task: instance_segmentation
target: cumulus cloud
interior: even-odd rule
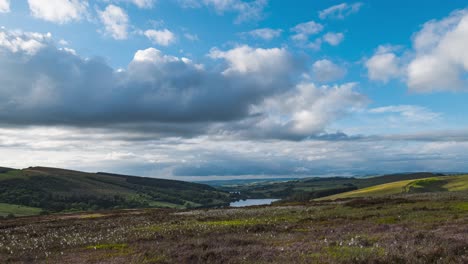
[[[29,8],[33,16],[37,18],[56,23],[63,24],[71,21],[75,21],[79,20],[86,14],[88,6],[88,1],[72,0],[51,0],[47,1],[39,0],[28,0]]]
[[[309,37],[310,36],[319,33],[323,30],[324,26],[314,21],[308,21],[310,22],[301,23],[292,28],[291,31],[295,32],[296,34],[292,36],[292,39],[298,41],[306,41]]]
[[[222,14],[226,12],[232,12],[239,13],[234,23],[240,23],[253,20],[259,20],[263,18],[263,12],[264,8],[268,5],[268,0],[255,0],[251,1],[237,0],[178,0],[182,7],[189,8],[197,8],[206,7],[213,8],[218,14]]]
[[[243,74],[248,73],[252,73],[256,74],[265,81],[276,79],[275,74],[279,74],[283,75],[288,72],[289,69],[293,69],[294,65],[292,64],[291,55],[285,48],[279,48],[265,49],[259,48],[255,49],[249,46],[243,45],[227,51],[222,51],[215,48],[211,50],[209,56],[216,59],[224,59],[228,64],[228,68],[223,73],[226,75],[235,75],[239,73]]]
[[[143,34],[155,44],[162,46],[168,46],[176,41],[176,37],[174,33],[167,29],[162,29],[164,30],[146,30]]]
[[[10,12],[10,0],[0,0],[0,13],[6,13]]]
[[[387,82],[392,79],[400,79],[406,83],[410,91],[420,93],[426,93],[440,91],[456,91],[465,90],[468,84],[466,80],[468,73],[468,56],[466,55],[465,48],[468,44],[468,9],[453,12],[447,17],[440,20],[432,20],[424,24],[421,30],[415,33],[412,40],[412,49],[406,51],[404,55],[400,56],[397,53],[399,47],[391,46],[380,46],[372,57],[367,60],[365,64],[368,70],[369,79]]]
[[[374,55],[365,62],[365,65],[368,71],[368,75],[369,79],[377,81],[387,82],[391,79],[400,77],[402,74],[402,68],[403,66],[401,60],[394,51],[398,48],[390,46],[380,46],[376,51]]]
[[[249,127],[256,127],[246,132],[252,136],[294,140],[298,140],[306,138],[312,138],[322,134],[327,133],[326,128],[333,122],[342,118],[353,111],[363,108],[367,104],[368,100],[365,96],[355,91],[356,83],[349,83],[341,85],[331,86],[318,86],[313,83],[300,83],[292,90],[266,99],[263,104],[253,108],[254,112],[262,113],[256,118],[250,121]]]
[[[320,82],[326,82],[335,81],[340,79],[343,78],[346,73],[346,69],[343,68],[329,60],[325,59],[317,61],[313,64],[312,70],[314,79]]]
[[[247,32],[244,33],[244,35],[248,35],[252,37],[257,38],[263,39],[268,41],[278,37],[281,35],[282,31],[281,29],[261,28],[262,29],[257,29]]]
[[[27,32],[15,31],[10,32],[1,30],[0,33],[0,46],[9,51],[13,53],[23,52],[30,55],[33,55],[41,49],[46,46],[49,41],[50,41],[52,36],[51,33],[44,34]]]
[[[344,3],[333,6],[330,7],[319,12],[319,17],[322,19],[331,18],[340,19],[344,19],[345,17],[358,12],[361,8],[363,4],[364,3],[357,2],[359,3],[347,4],[349,3]]]
[[[418,92],[445,91],[450,91],[466,89],[466,76],[468,72],[468,56],[465,51],[465,48],[468,44],[468,10],[462,10],[455,12],[440,21],[434,20],[427,22],[419,32],[414,35],[413,42],[415,57],[409,64],[407,70],[407,84],[411,91]]]
[[[344,34],[342,33],[328,32],[323,36],[323,40],[329,44],[333,46],[336,46],[340,44],[344,39]]]
[[[153,136],[188,136],[204,134],[227,134],[244,137],[284,138],[297,140],[325,133],[327,126],[365,103],[365,97],[354,90],[355,83],[339,86],[316,86],[312,84],[296,84],[304,65],[284,48],[261,49],[243,45],[228,50],[212,49],[207,56],[223,64],[210,69],[187,58],[168,55],[154,48],[137,51],[126,69],[116,70],[99,58],[82,58],[73,51],[56,47],[50,35],[2,31],[0,35],[0,66],[3,70],[0,74],[0,82],[4,84],[0,90],[0,122],[5,125],[15,126],[28,125],[56,125],[107,128],[112,128],[119,131],[151,131]]]
[[[109,5],[102,11],[98,11],[99,17],[102,23],[104,24],[106,33],[110,35],[115,39],[120,40],[127,39],[128,35],[129,19],[127,13],[121,8],[117,6],[113,5]]]
[[[138,51],[126,69],[116,71],[102,60],[97,58],[84,59],[72,52],[62,49],[57,49],[49,37],[35,33],[13,33],[4,30],[1,34],[0,51],[0,81],[3,85],[0,90],[0,123],[12,125],[60,125],[94,127],[113,127],[120,130],[145,130],[176,135],[188,135],[207,132],[214,123],[235,121],[251,116],[251,106],[259,104],[266,98],[286,91],[294,86],[293,77],[299,75],[295,59],[284,49],[255,49],[248,46],[242,46],[226,51],[215,49],[211,51],[210,56],[226,65],[223,70],[206,70],[204,66],[193,62],[189,59],[167,55],[153,48]]]

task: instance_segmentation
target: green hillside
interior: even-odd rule
[[[19,205],[9,204],[0,203],[0,216],[7,217],[11,215],[16,216],[26,216],[37,215],[41,213],[42,209],[38,208],[23,206]]]
[[[180,208],[207,207],[228,204],[231,200],[229,193],[218,190],[210,186],[201,184],[170,180],[149,178],[103,173],[87,173],[53,168],[36,167],[20,170],[5,169],[0,171],[0,203],[14,205],[10,209],[5,205],[0,207],[0,214],[16,213],[10,211],[21,206],[36,209],[31,211],[37,214],[42,210],[52,212],[109,209],[160,207]],[[26,215],[20,212],[15,215]]]
[[[217,187],[230,192],[240,192],[244,198],[274,198],[283,199],[289,201],[306,201],[313,199],[356,190],[382,184],[406,180],[410,180],[443,176],[442,174],[424,173],[404,173],[362,178],[348,177],[309,178],[297,180],[278,182],[264,182],[239,185],[231,185],[219,186]]]
[[[442,192],[451,191],[464,191],[468,190],[468,175],[462,175],[458,176],[453,176],[435,177],[411,180],[407,180],[383,184],[361,189],[344,193],[334,195],[322,198],[323,199],[334,199],[360,197],[373,197],[406,193]]]

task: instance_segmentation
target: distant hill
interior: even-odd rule
[[[0,173],[8,172],[9,171],[13,170],[15,169],[10,168],[0,167]]]
[[[286,182],[296,180],[299,178],[263,178],[261,179],[242,179],[220,180],[213,180],[201,181],[197,181],[197,183],[205,184],[216,187],[221,187],[225,186],[227,187],[231,186],[235,186],[251,184],[257,184],[262,183],[260,184],[279,182]]]
[[[32,167],[27,169],[19,170],[0,168],[0,214],[14,213],[14,208],[19,208],[23,211],[38,212],[34,209],[51,212],[133,208],[158,207],[183,208],[208,207],[228,204],[232,199],[229,193],[218,190],[208,185],[171,180],[139,177],[104,173],[88,173],[54,168]]]
[[[417,179],[400,181],[378,185],[353,191],[338,194],[322,198],[323,199],[334,199],[360,197],[375,197],[389,195],[394,195],[404,193],[415,193],[436,192],[459,191],[468,191],[468,175],[461,175],[459,176],[431,177],[429,178]]]
[[[424,172],[418,173],[403,173],[361,178],[351,177],[315,177],[283,182],[261,182],[237,186],[219,186],[220,189],[231,192],[240,192],[244,198],[273,198],[284,199],[290,201],[306,201],[313,199],[356,190],[372,186],[393,182],[405,180],[419,179],[431,177],[442,177],[445,175]]]

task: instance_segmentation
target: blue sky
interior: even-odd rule
[[[467,171],[468,123],[467,85],[468,58],[464,47],[468,45],[468,7],[465,1],[425,1],[423,5],[416,1],[360,1],[200,0],[53,0],[0,0],[0,111],[0,156],[5,157],[1,165],[19,167],[39,165],[71,168],[92,171],[103,170],[149,176],[194,180],[219,178],[300,177],[323,175],[345,175],[410,171]]]

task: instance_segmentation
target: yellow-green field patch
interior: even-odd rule
[[[0,216],[6,216],[10,215],[19,216],[26,216],[39,215],[42,211],[42,209],[33,207],[29,207],[20,205],[8,204],[4,203],[0,203]]]

